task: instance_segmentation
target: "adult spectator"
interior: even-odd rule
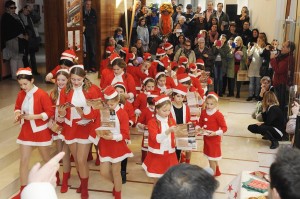
[[[10,65],[11,69],[12,79],[16,80],[16,73],[19,68],[24,67],[23,64],[22,58],[25,51],[26,44],[28,39],[28,35],[26,33],[25,28],[21,21],[19,17],[15,12],[17,7],[14,1],[10,0],[5,2],[5,6],[6,12],[2,15],[1,26],[1,48],[3,51],[3,60],[10,60]]]
[[[187,30],[185,34],[186,37],[189,38],[192,42],[194,39],[193,34],[194,32],[194,28],[193,23],[191,23],[194,18],[194,14],[192,4],[187,4],[186,8],[186,12],[183,13],[183,17],[184,15],[186,19],[185,24],[187,24]]]
[[[180,164],[170,168],[158,181],[155,186],[152,193],[151,199],[201,199],[199,198],[208,199],[212,199],[215,191],[219,185],[218,181],[210,174],[202,168],[196,165],[184,164]]]
[[[230,29],[222,31],[222,34],[226,34],[226,39],[229,40],[231,38],[236,38],[237,35],[238,37],[236,30],[236,24],[234,23],[230,23],[229,28]]]
[[[202,8],[199,4],[196,9],[195,14],[203,14],[201,12]]]
[[[38,33],[34,27],[34,24],[30,14],[31,10],[31,8],[29,5],[25,5],[21,11],[19,13],[20,18],[22,21],[25,27],[26,32],[28,36],[28,42],[24,52],[23,61],[24,66],[30,66],[32,70],[33,75],[39,75],[39,73],[37,71],[36,59],[35,54],[38,51],[40,42],[40,38],[38,35]],[[28,55],[30,56],[30,62],[29,64]]]
[[[180,49],[176,52],[174,57],[174,61],[178,61],[178,60],[180,56],[184,56],[188,58],[188,63],[195,63],[196,61],[195,53],[194,52],[191,48],[191,42],[190,40],[186,40],[184,44],[184,48],[182,50],[182,48]]]
[[[230,52],[230,49],[226,42],[226,35],[221,35],[220,38],[220,40],[217,40],[212,48],[212,52],[215,58],[214,75],[214,92],[219,94],[218,95],[221,97],[223,96],[223,77],[226,72],[227,64],[227,57]]]
[[[256,134],[260,134],[264,137],[263,138],[271,141],[270,149],[276,149],[279,145],[278,141],[282,140],[282,136],[283,137],[285,133],[285,125],[283,112],[281,111],[279,107],[279,103],[276,96],[274,92],[270,91],[267,91],[264,95],[262,103],[262,114],[263,122],[261,123],[253,124],[248,126],[248,130],[253,133]]]
[[[172,16],[173,22],[174,24],[178,23],[179,19],[179,17],[183,15],[182,8],[181,6],[177,6],[176,11],[174,12]]]
[[[241,36],[243,40],[244,45],[246,45],[247,47],[250,38],[252,37],[252,31],[250,29],[250,22],[246,21],[243,24],[243,28],[241,32],[239,32],[239,36]]]
[[[161,38],[159,36],[159,29],[156,25],[155,27],[153,27],[150,35],[149,44],[149,53],[150,53],[153,60],[155,59],[155,57],[156,51],[159,46],[162,42]]]
[[[207,9],[203,12],[203,16],[204,15],[207,22],[210,23],[211,15],[215,13],[217,11],[213,9],[213,3],[212,1],[208,1],[207,4]]]
[[[206,30],[207,28],[207,23],[203,14],[195,14],[195,16],[191,23],[192,28],[193,32],[193,39],[194,37],[197,41],[198,37],[197,39],[199,32],[200,34],[200,30]]]
[[[149,36],[148,27],[146,25],[146,21],[145,17],[141,17],[139,20],[138,26],[137,29],[138,40],[139,38],[142,42],[142,44],[144,52],[147,52],[149,47],[148,44],[149,46]]]
[[[178,23],[175,24],[172,34],[169,36],[169,42],[174,46],[175,46],[179,43],[178,38],[181,34],[182,36],[182,32],[181,25]]]
[[[275,160],[272,164],[270,168],[270,181],[271,179],[270,186],[269,195],[271,199],[300,199],[300,193],[299,191],[300,187],[300,182],[299,184],[300,178],[300,153],[299,149],[293,148],[286,147],[279,149]]]
[[[90,0],[85,0],[85,2],[83,10],[83,23],[85,27],[84,35],[85,37],[86,48],[87,62],[87,66],[86,64],[85,69],[89,72],[96,72],[95,66],[96,66],[95,56],[96,40],[96,32],[97,20],[97,16],[96,12],[92,7],[92,1]]]
[[[175,47],[174,52],[176,52],[180,49],[184,49],[184,45],[186,40],[185,36],[182,34],[180,34],[178,38],[178,42],[176,46]]]
[[[135,42],[134,47],[136,47],[137,51],[136,56],[139,57],[143,57],[144,51],[143,44],[142,40],[138,38],[136,41],[136,44]]]
[[[252,46],[254,43],[257,43],[257,40],[259,36],[259,30],[257,28],[253,28],[255,29],[252,29],[252,34],[251,38],[249,38],[248,42],[251,43]]]
[[[176,13],[177,7],[176,2],[177,4],[176,0],[171,0],[171,2],[173,9],[174,10],[173,15]]]
[[[204,61],[205,69],[206,71],[210,71],[212,75],[213,73],[214,61],[214,57],[211,51],[208,47],[206,47],[205,43],[205,39],[201,37],[201,38],[198,39],[198,44],[196,48],[194,50],[197,61],[198,59],[202,59]]]
[[[186,34],[187,36],[189,29],[188,31],[188,27],[186,23],[185,24],[186,20],[185,16],[180,16],[178,19],[178,23],[180,24],[182,32],[185,36],[186,38]]]
[[[257,100],[259,94],[260,86],[260,70],[262,63],[263,60],[261,56],[260,56],[262,53],[264,49],[265,45],[264,41],[262,38],[258,38],[258,41],[254,46],[248,45],[247,55],[250,56],[252,56],[252,58],[248,71],[248,76],[250,80],[249,89],[249,95],[247,99],[245,100],[250,101],[254,98]]]
[[[132,46],[136,41],[137,37],[137,33],[136,31],[137,29],[139,16],[137,15],[140,13],[141,7],[141,1],[139,0],[137,0],[135,1],[134,10],[132,8],[129,9],[129,13],[128,14],[129,18],[128,19],[128,23],[131,24],[131,16],[135,16],[134,17],[133,23],[131,28],[130,26],[129,29],[131,29],[132,33],[131,34],[131,38],[130,45]],[[134,15],[132,12],[134,11]]]
[[[273,79],[273,84],[275,91],[276,94],[279,100],[280,108],[283,112],[286,119],[287,117],[287,112],[286,108],[288,96],[288,87],[292,85],[293,85],[294,69],[294,65],[295,59],[293,54],[295,49],[295,43],[290,41],[287,41],[282,44],[281,54],[279,55],[278,55],[271,53],[270,58],[271,58],[270,63],[274,72]]]
[[[227,30],[229,26],[229,16],[224,12],[223,11],[223,3],[218,3],[217,6],[217,11],[213,13],[210,17],[211,20],[214,17],[218,19],[218,29],[222,31]]]
[[[243,6],[241,12],[241,14],[236,17],[235,21],[237,29],[237,32],[240,33],[242,32],[243,28],[243,24],[245,21],[249,22],[250,20],[249,14],[249,10],[248,10],[247,6]]]

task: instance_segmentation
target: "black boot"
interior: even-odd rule
[[[123,184],[125,184],[127,179],[126,174],[126,172],[125,171],[121,171],[122,183]]]
[[[270,149],[275,149],[279,147],[279,144],[277,140],[273,140],[275,141],[271,141],[271,144]]]
[[[271,132],[268,131],[264,133],[263,137],[264,137],[271,141],[271,144],[270,149],[274,149],[278,148],[279,145],[278,140],[275,139],[271,133]]]

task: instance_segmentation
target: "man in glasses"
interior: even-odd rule
[[[184,46],[183,50],[181,47],[177,52],[176,52],[174,57],[174,61],[178,61],[178,60],[180,56],[184,56],[188,58],[188,63],[195,63],[196,61],[196,57],[194,52],[191,48],[191,42],[190,40],[186,40]]]
[[[3,55],[3,60],[10,60],[10,63],[12,79],[16,79],[16,72],[19,68],[24,67],[23,64],[22,58],[25,51],[26,44],[28,39],[28,37],[26,33],[25,28],[16,12],[16,5],[14,1],[8,0],[5,5],[6,12],[2,15],[1,26],[1,48]]]

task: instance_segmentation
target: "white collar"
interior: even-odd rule
[[[73,90],[75,91],[82,90],[83,84],[85,83],[82,83],[82,85],[76,88],[73,86]]]
[[[123,73],[124,75],[124,70],[121,74],[117,75],[114,74],[115,77],[122,77]]]
[[[165,124],[168,120],[168,117],[164,118],[160,116],[157,114],[156,115],[157,120],[158,120],[163,123],[165,122]]]
[[[26,96],[31,96],[38,90],[38,86],[37,88],[34,84],[33,87],[30,91],[26,92]]]
[[[211,110],[207,110],[206,108],[206,113],[209,115],[213,115],[217,110],[217,108],[215,108]]]

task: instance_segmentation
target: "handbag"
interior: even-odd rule
[[[248,70],[238,70],[237,75],[237,81],[249,81],[248,72]]]

